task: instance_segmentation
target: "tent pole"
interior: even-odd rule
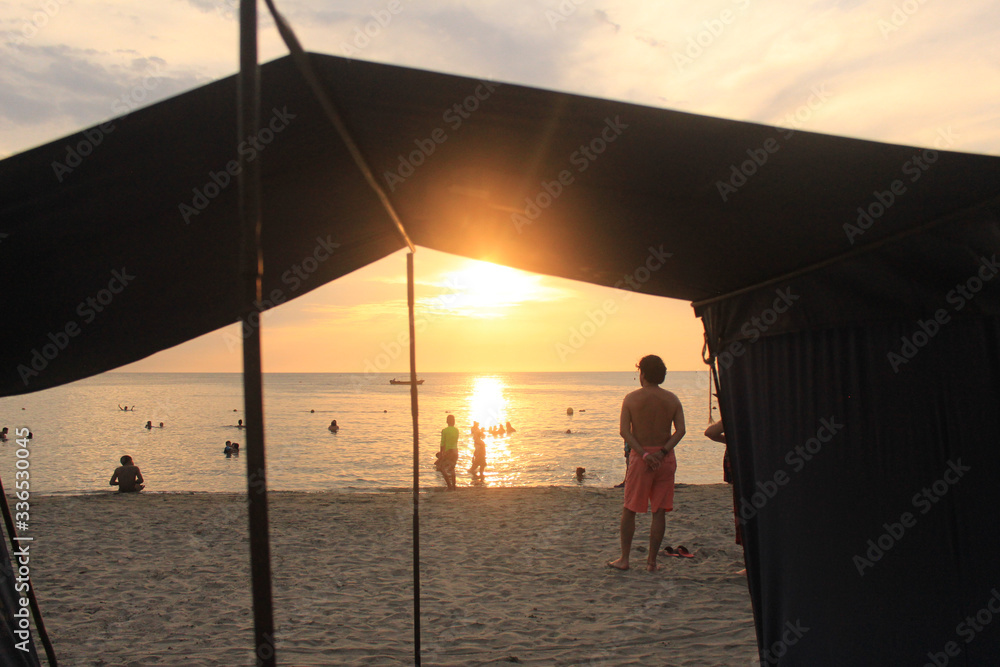
[[[413,429],[413,509],[412,526],[413,548],[413,575],[414,655],[414,663],[417,667],[421,666],[420,619],[420,566],[419,543],[419,443],[418,422],[419,418],[418,403],[417,375],[415,366],[416,360],[414,302],[414,275],[413,252],[408,252],[407,257],[407,293],[409,326],[411,409]]]
[[[262,667],[276,666],[273,616],[263,412],[260,325],[259,313],[255,306],[261,298],[262,255],[261,251],[260,160],[248,160],[244,153],[240,152],[239,184],[240,188],[241,244],[240,270],[244,289],[240,295],[243,347],[244,416],[247,424],[246,445],[248,507],[254,626],[254,649],[257,666]],[[238,142],[247,137],[256,136],[259,128],[260,87],[257,46],[257,15],[256,0],[240,0],[240,70],[238,78]]]

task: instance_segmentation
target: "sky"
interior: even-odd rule
[[[644,3],[591,0],[375,0],[368,2],[276,0],[307,50],[722,117],[901,144],[1000,156],[1000,6],[987,0],[946,3],[940,0],[829,1],[725,0]],[[40,0],[0,3],[0,159],[234,73],[237,68],[236,0]],[[630,370],[642,354],[660,353],[671,370],[701,370],[702,327],[688,303],[521,272],[420,248],[416,256],[418,316],[418,370],[481,372]],[[405,257],[402,251],[268,312],[262,330],[265,372],[404,372],[409,367],[406,346]],[[130,371],[240,371],[241,353],[234,327],[212,333],[123,368]],[[261,62],[287,54],[261,2]]]

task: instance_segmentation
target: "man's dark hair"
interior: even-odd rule
[[[637,365],[638,368],[647,381],[655,385],[659,385],[664,381],[667,369],[664,363],[660,357],[656,355],[647,355],[641,359]]]
[[[132,460],[131,456],[127,455],[125,455],[120,458],[121,465],[127,465],[132,464]]]

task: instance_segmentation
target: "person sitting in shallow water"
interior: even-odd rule
[[[144,487],[144,480],[139,468],[133,464],[132,457],[125,455],[120,458],[121,465],[114,472],[109,482],[110,485],[119,487],[118,492],[122,493],[141,492]]]

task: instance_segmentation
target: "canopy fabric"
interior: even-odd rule
[[[727,293],[947,217],[982,213],[992,221],[1000,186],[1000,158],[933,151],[820,135],[328,56],[310,55],[353,135],[389,194],[416,244],[546,274],[695,301]],[[110,370],[237,321],[239,307],[237,187],[229,165],[236,156],[236,82],[233,76],[0,162],[0,232],[0,270],[8,316],[0,337],[0,396],[34,391]],[[264,299],[261,308],[298,296],[403,247],[393,227],[288,57],[262,65],[262,136],[239,144],[263,162]],[[859,235],[850,237],[844,226],[891,195],[895,200]]]

